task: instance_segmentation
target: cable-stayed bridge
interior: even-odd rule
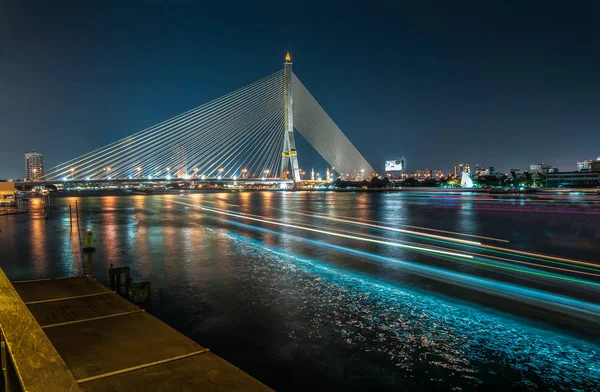
[[[375,171],[324,110],[293,72],[291,58],[287,53],[283,69],[248,85],[163,122],[48,169],[41,180],[45,182],[69,181],[166,180],[261,180],[302,181],[303,172],[299,166],[298,152],[295,145],[294,129],[302,135],[340,176],[348,178],[359,178],[372,175]]]

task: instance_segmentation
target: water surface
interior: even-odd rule
[[[593,390],[600,382],[597,318],[600,279],[594,267],[600,250],[600,205],[595,198],[555,200],[407,193],[262,193],[105,196],[53,198],[49,220],[45,220],[35,198],[30,214],[0,217],[0,265],[12,280],[90,274],[107,285],[109,265],[130,266],[133,280],[153,283],[153,314],[271,387],[280,390],[395,390],[481,390],[482,385],[527,390]],[[95,234],[97,252],[88,256],[80,252],[77,220],[69,221],[69,206],[78,201],[81,231],[90,226]],[[452,241],[458,239],[534,254],[552,255],[555,259],[505,252]],[[431,253],[431,249],[465,255],[473,254],[473,259]],[[419,233],[438,235],[445,238],[422,237]],[[591,264],[571,264],[569,259]],[[385,230],[398,227],[408,232]]]

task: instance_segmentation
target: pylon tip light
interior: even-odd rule
[[[291,62],[291,57],[289,52],[287,52],[285,57],[285,61],[287,62]]]

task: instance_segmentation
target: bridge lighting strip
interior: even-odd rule
[[[471,259],[474,257],[473,256],[465,254],[421,247],[374,239],[344,234],[301,226],[252,217],[242,213],[237,214],[193,204],[176,201],[172,202],[188,206],[215,213],[230,216],[237,218],[247,219],[259,222],[286,227],[308,231],[339,237],[361,241],[381,244],[396,247],[425,252]]]

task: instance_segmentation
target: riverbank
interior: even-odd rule
[[[70,191],[59,191],[50,193],[50,197],[72,197],[101,196],[129,196],[152,195],[208,194],[223,193],[233,194],[244,193],[279,192],[332,193],[411,193],[415,194],[420,193],[447,195],[462,195],[475,194],[480,195],[489,194],[494,197],[510,196],[515,197],[536,197],[536,195],[577,196],[591,196],[598,195],[597,190],[593,188],[538,188],[533,192],[523,192],[523,193],[498,190],[494,192],[484,188],[445,188],[423,187],[407,187],[403,188],[368,188],[344,189],[340,188],[326,189],[302,189],[298,190],[284,189],[169,189],[152,190],[148,192],[142,191],[133,191],[121,189],[114,189],[83,191],[82,190]],[[3,215],[1,210],[0,215]]]

